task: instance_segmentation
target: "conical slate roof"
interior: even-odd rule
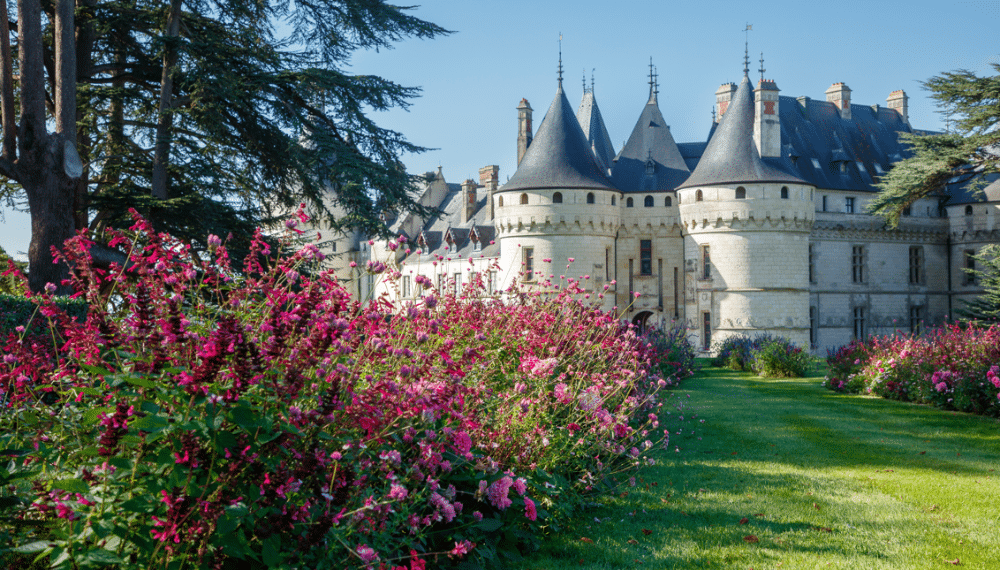
[[[694,171],[681,187],[689,187],[741,183],[761,183],[765,182],[807,184],[804,180],[788,172],[778,159],[762,159],[753,140],[754,116],[754,106],[749,78],[745,74],[740,84]]]
[[[532,142],[523,157],[514,175],[499,190],[558,188],[601,189],[615,190],[613,186],[599,165],[563,91],[561,81],[556,94]]]
[[[622,192],[641,192],[673,190],[688,178],[690,172],[666,123],[658,107],[655,91],[651,93],[650,98],[643,110],[628,140],[616,160],[612,173],[612,181]]]
[[[611,167],[615,154],[613,146],[594,95],[593,89],[585,91],[576,115],[578,121],[599,165],[606,171]]]

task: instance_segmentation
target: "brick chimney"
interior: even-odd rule
[[[468,179],[461,184],[461,196],[462,204],[460,209],[461,213],[461,224],[464,225],[472,218],[475,213],[476,202],[476,194],[477,184],[473,179]]]
[[[761,158],[781,157],[781,143],[779,112],[779,90],[773,80],[761,79],[755,91],[754,103],[755,107],[753,137]]]
[[[887,107],[900,115],[903,122],[909,125],[908,116],[908,97],[903,90],[898,90],[891,92],[887,99]]]
[[[498,189],[499,165],[488,165],[479,169],[479,185],[486,188],[487,192],[487,199],[488,217],[491,222],[494,218],[493,194]]]
[[[716,107],[715,122],[717,123],[721,120],[727,109],[730,101],[737,88],[736,83],[724,83],[716,90]]]
[[[532,109],[526,99],[522,98],[517,108],[518,112],[518,140],[517,163],[519,165],[525,153],[532,141]]]
[[[827,101],[833,103],[839,110],[841,118],[845,120],[851,120],[851,90],[845,83],[838,82],[831,85],[825,92]]]

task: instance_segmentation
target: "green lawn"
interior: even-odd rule
[[[540,552],[530,555],[520,567],[536,569],[634,568],[728,568],[739,569],[840,568],[845,569],[1000,568],[1000,421],[873,398],[835,394],[820,387],[821,377],[798,379],[768,379],[706,367],[676,392],[685,409],[671,413],[671,443],[656,467],[647,468],[636,487],[623,486],[621,496],[593,507],[569,530],[546,539]]]

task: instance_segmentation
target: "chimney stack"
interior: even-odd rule
[[[754,103],[755,107],[753,136],[760,156],[764,158],[781,156],[781,142],[779,113],[779,90],[774,81],[763,79],[758,82],[755,92]]]
[[[833,83],[825,92],[827,101],[833,103],[839,110],[840,115],[843,120],[851,120],[851,89],[845,84],[841,82]]]
[[[522,98],[517,108],[518,112],[518,144],[517,163],[519,165],[525,153],[532,141],[532,109],[526,99]]]
[[[903,90],[898,90],[891,92],[887,99],[887,104],[888,108],[898,113],[900,116],[903,122],[909,125],[908,116],[908,97]]]
[[[493,196],[499,185],[498,181],[499,165],[488,165],[479,169],[480,186],[486,187],[487,193],[487,203],[489,220],[492,221],[494,218],[494,213]]]
[[[733,95],[738,87],[733,83],[724,83],[716,90],[716,114],[715,119],[716,123],[720,122],[727,109]]]
[[[475,181],[471,179],[466,179],[461,186],[461,197],[462,203],[461,210],[461,224],[464,225],[471,219],[475,213],[476,201],[476,193],[477,185]]]

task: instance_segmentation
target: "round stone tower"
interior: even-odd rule
[[[519,278],[528,285],[544,282],[550,275],[571,277],[590,276],[584,283],[584,288],[601,291],[614,263],[614,239],[620,223],[620,194],[597,163],[581,127],[564,93],[560,79],[556,95],[512,178],[493,195],[494,221],[500,246],[500,258],[511,267],[501,267],[500,284],[505,288]],[[610,308],[614,304],[613,295],[609,295],[605,304]],[[567,271],[566,266],[570,258],[575,259]]]
[[[745,74],[693,174],[678,189],[679,211],[684,228],[686,317],[702,351],[710,351],[712,344],[732,335],[767,333],[783,336],[805,349],[809,349],[809,291],[808,272],[809,238],[814,219],[813,186],[791,173],[781,160],[778,115],[778,91],[773,81],[761,80],[755,95]]]

